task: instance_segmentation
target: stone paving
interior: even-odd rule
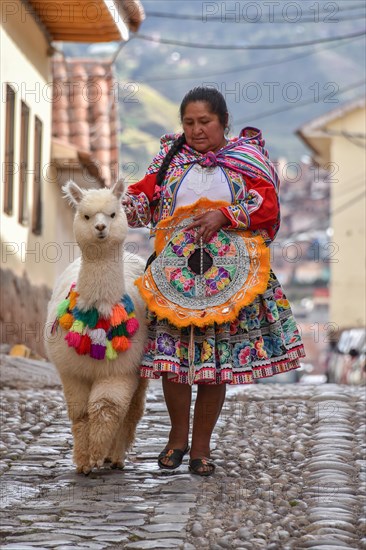
[[[150,384],[144,420],[139,424],[136,443],[123,471],[105,470],[82,476],[75,473],[71,462],[72,438],[59,382],[50,365],[3,357],[0,369],[2,381],[1,430],[0,457],[2,522],[1,527],[1,548],[14,550],[43,549],[67,550],[80,549],[180,549],[184,550],[234,548],[243,549],[294,550],[312,548],[323,550],[366,549],[366,489],[365,388],[334,385],[319,386],[268,384],[229,389],[227,399],[213,439],[213,457],[217,466],[215,477],[201,478],[189,474],[186,459],[181,467],[173,472],[159,470],[155,459],[165,444],[169,425],[159,381]],[[31,378],[26,373],[33,368]]]

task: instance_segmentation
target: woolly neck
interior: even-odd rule
[[[125,293],[124,274],[124,268],[122,259],[123,251],[123,247],[119,247],[112,250],[109,248],[110,253],[108,259],[105,255],[92,260],[88,255],[85,250],[82,253],[81,264],[76,287],[82,309],[87,309],[96,308],[100,314],[106,317],[110,314],[111,309],[121,298]]]

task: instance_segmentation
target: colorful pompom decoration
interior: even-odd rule
[[[99,316],[98,310],[94,308],[84,311],[78,309],[77,304],[79,295],[75,290],[75,284],[73,284],[67,297],[57,306],[57,320],[63,329],[68,331],[65,337],[69,347],[73,347],[79,355],[88,355],[97,360],[113,360],[118,357],[118,353],[126,351],[131,345],[131,339],[139,327],[139,323],[135,316],[134,303],[128,295],[123,296],[120,303],[114,306],[109,320]]]

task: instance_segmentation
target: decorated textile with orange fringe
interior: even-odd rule
[[[135,282],[149,309],[160,319],[166,319],[176,327],[186,327],[192,325],[202,327],[216,323],[220,324],[232,321],[236,318],[241,308],[252,303],[257,296],[266,290],[269,278],[270,266],[270,252],[261,235],[255,235],[250,231],[244,231],[221,229],[214,233],[209,242],[200,244],[197,240],[197,232],[195,228],[190,230],[184,229],[192,223],[194,215],[229,205],[224,201],[212,201],[202,198],[192,205],[178,208],[173,215],[159,222],[155,244],[156,258],[149,266],[142,277]]]

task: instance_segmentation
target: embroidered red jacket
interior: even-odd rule
[[[277,192],[272,184],[258,177],[244,180],[243,176],[233,170],[225,169],[232,187],[232,193],[235,199],[231,205],[220,209],[228,219],[228,226],[235,229],[248,229],[261,233],[267,242],[273,241],[278,228],[279,206]],[[126,193],[131,199],[133,207],[128,214],[128,222],[131,227],[140,227],[147,224],[153,220],[156,224],[159,220],[171,215],[174,208],[174,196],[180,186],[169,184],[169,180],[157,207],[150,207],[155,192],[156,178],[156,173],[146,175],[143,179],[136,183],[129,186]]]

